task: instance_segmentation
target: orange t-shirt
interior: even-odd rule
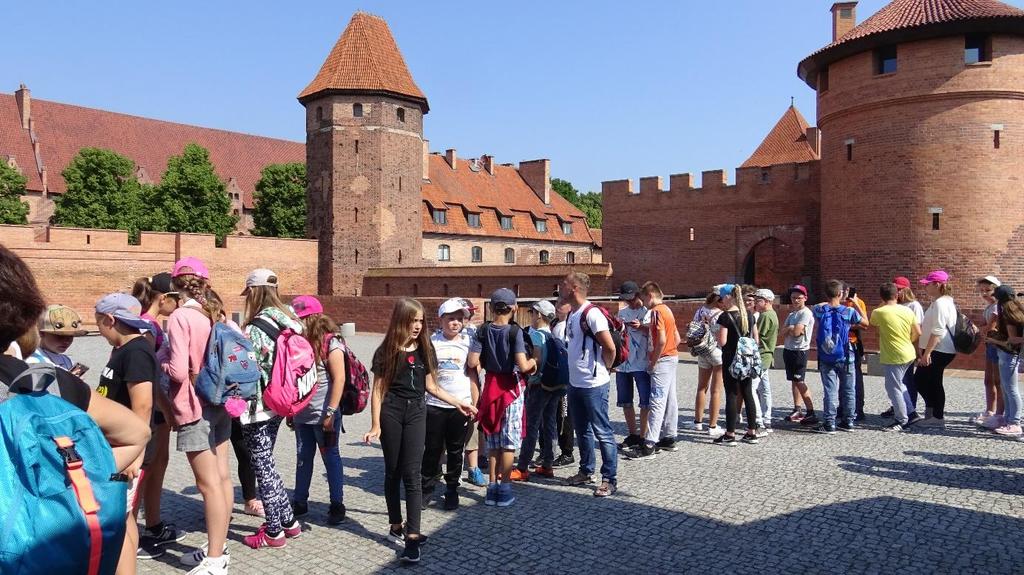
[[[865,304],[858,296],[853,298],[847,298],[845,305],[856,309],[863,319],[868,317]],[[856,344],[859,340],[858,332],[854,329],[851,329],[849,333],[849,340],[851,344]]]
[[[672,356],[674,357],[678,355],[679,336],[676,325],[673,313],[666,305],[662,303],[654,306],[650,311],[650,319],[651,317],[649,342],[650,352],[650,360],[655,361],[661,357]],[[665,342],[663,348],[659,350],[654,350],[653,346],[656,335],[660,331],[664,331],[665,337]]]

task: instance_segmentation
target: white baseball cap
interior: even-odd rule
[[[278,287],[278,280],[277,276],[272,270],[265,268],[258,268],[250,272],[246,279],[245,288],[240,295],[246,295],[250,287],[267,286]]]
[[[556,312],[552,303],[546,300],[539,300],[530,307],[549,320],[556,316]]]
[[[765,288],[761,288],[754,292],[753,297],[763,299],[770,302],[775,299],[775,294],[769,289]]]
[[[464,317],[468,317],[470,314],[465,304],[465,300],[461,298],[451,298],[442,303],[438,311],[438,316],[439,318],[447,314],[453,313],[461,311],[464,315]]]

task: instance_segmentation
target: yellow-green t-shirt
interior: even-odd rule
[[[916,357],[916,351],[911,339],[913,326],[916,322],[916,317],[913,311],[901,305],[884,305],[873,310],[870,317],[870,325],[879,328],[880,362],[887,365],[898,365],[913,361]]]

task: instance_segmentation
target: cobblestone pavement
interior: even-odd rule
[[[856,432],[824,436],[789,428],[780,421],[790,406],[790,395],[781,371],[774,372],[776,432],[758,445],[726,448],[711,445],[706,435],[681,432],[679,449],[650,461],[619,461],[619,494],[609,499],[594,499],[589,489],[565,487],[547,479],[516,486],[517,502],[505,510],[482,506],[483,489],[463,487],[461,509],[447,513],[434,504],[423,514],[423,532],[431,537],[417,571],[450,575],[465,573],[684,573],[688,572],[885,573],[908,569],[923,573],[1024,573],[1024,547],[1020,546],[1024,520],[1024,444],[975,430],[966,419],[981,406],[982,391],[980,379],[947,379],[949,428],[943,432],[882,433],[883,420],[875,414]],[[232,570],[236,573],[381,573],[403,570],[395,561],[400,548],[383,540],[387,525],[382,486],[383,466],[380,447],[361,445],[360,438],[369,425],[369,412],[345,420],[349,432],[342,437],[348,519],[338,528],[325,527],[327,490],[321,466],[314,479],[305,533],[282,550],[249,550],[240,541],[260,524],[237,506],[231,529]],[[204,543],[201,502],[183,455],[173,452],[164,494],[165,517],[191,533],[162,560],[140,564],[140,573],[182,573],[176,559],[189,547]],[[94,367],[90,375],[94,384],[106,355],[100,338],[82,338],[71,350],[73,358]],[[691,419],[696,365],[684,362],[679,371],[680,421]],[[294,443],[284,427],[276,454],[287,487],[294,485]],[[880,378],[867,377],[867,412],[877,414],[887,407]],[[359,335],[351,340],[360,357],[368,361],[380,336]],[[612,403],[613,421],[620,436],[625,432],[622,414]],[[820,403],[820,382],[810,376],[815,401]],[[576,472],[572,468],[559,470],[560,477]]]

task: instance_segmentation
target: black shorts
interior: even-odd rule
[[[783,356],[787,380],[792,381],[804,381],[805,375],[808,359],[808,351],[804,350],[797,350],[783,349]]]

